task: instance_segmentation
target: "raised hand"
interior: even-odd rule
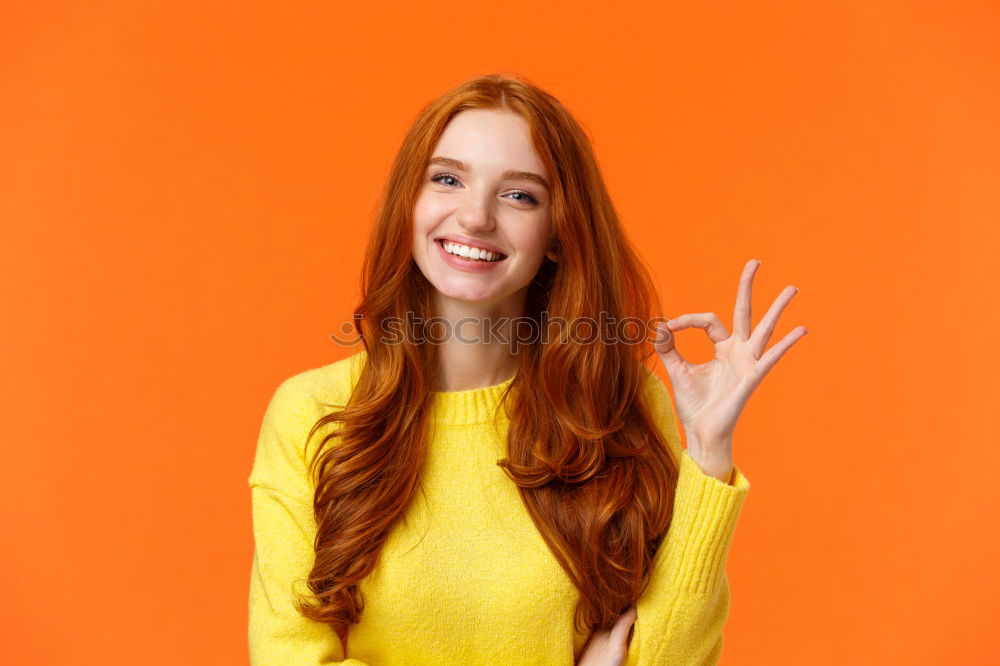
[[[740,280],[733,319],[734,332],[732,336],[714,313],[685,314],[657,326],[658,335],[654,348],[666,368],[673,388],[679,419],[688,443],[688,453],[706,472],[723,480],[728,480],[732,470],[732,438],[737,420],[751,394],[770,370],[790,347],[808,332],[804,326],[797,327],[768,350],[764,351],[783,309],[798,290],[791,286],[784,288],[752,333],[751,308],[752,280],[761,262],[752,259],[745,266]],[[674,333],[687,328],[702,328],[714,345],[715,357],[707,363],[695,365],[685,360],[676,348]]]

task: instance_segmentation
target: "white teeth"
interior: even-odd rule
[[[452,254],[475,260],[492,262],[499,259],[501,255],[481,249],[469,247],[461,244],[444,241],[442,244],[446,251]]]

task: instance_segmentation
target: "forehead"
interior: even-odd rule
[[[482,109],[467,109],[455,115],[447,125],[431,156],[443,156],[469,163],[474,170],[498,173],[510,169],[537,173],[545,178],[549,177],[543,163],[532,145],[528,125],[522,117],[511,112]]]

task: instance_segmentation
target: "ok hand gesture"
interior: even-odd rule
[[[769,350],[764,351],[782,311],[798,290],[793,286],[786,287],[774,302],[755,329],[751,333],[751,288],[754,275],[761,262],[752,259],[745,265],[740,281],[733,318],[734,332],[731,336],[715,313],[685,314],[657,326],[658,335],[654,348],[664,365],[673,387],[679,420],[688,442],[687,452],[705,472],[727,481],[732,471],[732,438],[737,419],[750,396],[769,371],[792,345],[808,331],[801,325],[789,333]],[[714,345],[715,358],[707,363],[694,365],[685,360],[676,348],[673,333],[688,328],[702,328]]]

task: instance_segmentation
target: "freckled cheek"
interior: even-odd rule
[[[450,213],[450,208],[439,203],[427,201],[418,200],[414,207],[413,222],[415,231],[422,231],[429,232],[447,218]]]
[[[541,230],[528,234],[519,239],[519,245],[526,250],[541,255],[545,253],[549,246],[549,236]]]
[[[433,229],[436,225],[435,218],[433,218],[425,208],[418,206],[414,209],[412,224],[413,236],[415,241],[424,239]]]

